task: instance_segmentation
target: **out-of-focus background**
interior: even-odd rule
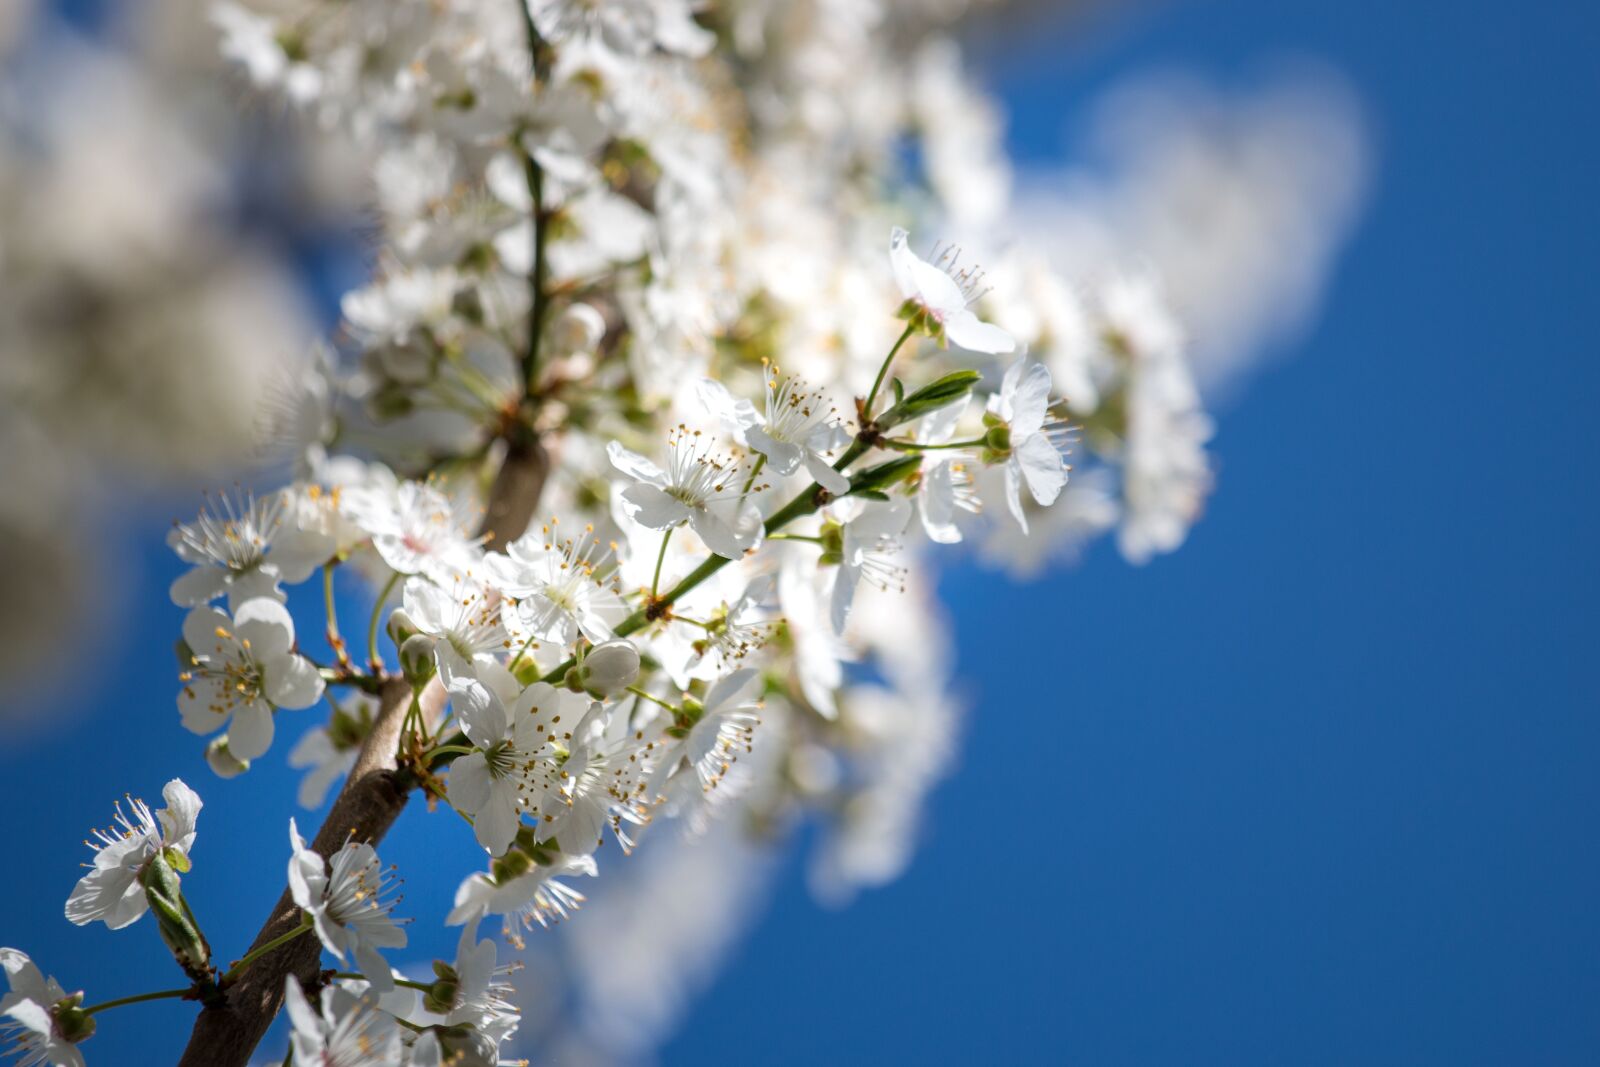
[[[1105,543],[1029,585],[965,556],[941,580],[970,715],[903,877],[844,901],[808,861],[805,840],[771,856],[718,833],[695,849],[642,850],[636,862],[683,865],[682,922],[629,924],[641,911],[620,881],[534,954],[526,1031],[548,1037],[535,1056],[572,1062],[1593,1063],[1600,1054],[1600,871],[1589,827],[1600,799],[1594,612],[1596,321],[1585,295],[1596,271],[1600,14],[1582,5],[1173,2],[1028,5],[974,15],[964,44],[1001,104],[1018,172],[1009,225],[1045,242],[1062,269],[1138,256],[1163,272],[1195,338],[1203,385],[1217,417],[1218,490],[1182,551],[1133,569]],[[68,982],[116,995],[171,967],[154,935],[69,927],[60,917],[88,832],[125,788],[152,796],[176,773],[207,798],[197,858],[218,857],[188,888],[215,944],[242,945],[279,889],[296,775],[275,755],[224,788],[173,714],[172,645],[181,615],[164,594],[181,566],[161,542],[168,523],[238,466],[262,367],[300,354],[366,272],[359,188],[336,154],[287,158],[275,117],[216,90],[212,30],[177,6],[10,3],[0,8],[1,109],[19,132],[0,165],[0,609],[0,769],[12,807],[0,932]],[[407,818],[383,848],[404,873],[416,961],[450,950],[439,923],[476,845]],[[91,1063],[166,1063],[181,1046],[193,1008],[166,1002],[93,1038]],[[540,1002],[560,968],[578,999]],[[261,1048],[274,1063],[286,1044],[280,1028]]]

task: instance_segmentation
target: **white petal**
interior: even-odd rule
[[[847,476],[833,468],[824,458],[813,452],[805,453],[805,465],[808,472],[821,488],[837,496],[846,493],[851,485]]]
[[[201,566],[186,573],[172,583],[169,594],[173,603],[182,607],[192,607],[208,603],[225,591],[227,574],[221,567]]]
[[[769,465],[779,474],[787,475],[793,473],[801,459],[803,451],[799,445],[777,441],[760,428],[752,428],[747,431],[745,436],[751,448],[767,457]]]
[[[701,509],[692,513],[690,522],[694,530],[712,551],[725,558],[736,560],[742,558],[746,549],[751,544],[752,538],[741,538],[729,523],[708,509]]]
[[[479,843],[494,856],[502,856],[517,833],[519,820],[516,804],[516,790],[513,782],[505,781],[490,789],[485,803],[478,812],[474,822],[475,835]]]
[[[261,661],[286,653],[294,644],[294,628],[292,618],[284,605],[276,600],[265,597],[255,597],[240,604],[235,614],[234,625],[235,634],[242,643],[247,643],[252,657]]]
[[[688,507],[655,485],[640,482],[626,487],[621,495],[624,506],[633,520],[648,528],[659,530],[665,530],[679,524],[691,516]]]
[[[945,317],[948,326],[948,318],[965,310],[966,301],[959,285],[944,271],[918,258],[914,258],[910,264],[911,276],[919,298],[931,311]]]
[[[1016,342],[1010,333],[995,325],[982,322],[971,312],[964,309],[948,313],[944,321],[945,333],[949,340],[958,346],[969,351],[990,354],[1005,354],[1015,350]]]
[[[1051,380],[1048,370],[1041,363],[1025,358],[1020,360],[1008,371],[1002,387],[1002,396],[1007,410],[1005,416],[1014,441],[1035,435],[1042,427],[1049,403]]]
[[[1054,503],[1067,481],[1068,476],[1063,457],[1043,434],[1035,434],[1024,439],[1014,450],[1013,461],[1017,463],[1032,495],[1039,504],[1047,506]]]
[[[258,701],[252,701],[236,707],[229,733],[229,748],[239,760],[253,760],[265,754],[270,747],[274,732],[273,716],[269,707]]]
[[[897,226],[891,230],[890,253],[890,261],[893,275],[902,297],[909,299],[916,296],[917,289],[910,265],[918,259],[909,247],[909,235],[905,229]]]
[[[488,802],[491,781],[485,756],[479,751],[459,758],[451,764],[447,786],[447,796],[453,806],[469,815],[475,815]]]
[[[497,696],[486,686],[475,679],[464,679],[450,690],[451,700],[464,731],[479,747],[488,748],[504,740],[507,727],[506,710]]]
[[[233,623],[226,614],[212,607],[207,606],[196,608],[187,614],[182,625],[182,636],[192,653],[198,656],[212,655],[226,639],[218,636],[218,632],[231,633]]]
[[[742,398],[737,398],[721,383],[709,378],[700,378],[695,384],[695,396],[707,410],[737,437],[743,440],[744,431],[760,424],[761,418],[750,400]]]
[[[265,692],[268,699],[278,707],[294,710],[304,709],[316,703],[323,695],[325,684],[317,668],[305,657],[293,654],[276,657],[265,668]]]
[[[607,453],[611,462],[616,469],[640,481],[656,485],[664,485],[665,477],[661,469],[648,459],[623,447],[619,442],[611,441],[607,447]]]
[[[167,808],[158,814],[164,830],[164,838],[168,844],[187,852],[195,834],[198,814],[204,804],[198,795],[180,779],[174,778],[162,789]]]
[[[1024,533],[1028,533],[1029,529],[1021,498],[1021,475],[1019,466],[1014,457],[1006,462],[1004,469],[1005,492],[1008,507]]]

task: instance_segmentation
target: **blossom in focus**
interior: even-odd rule
[[[987,354],[1009,353],[1015,349],[1015,339],[1000,327],[981,321],[968,306],[979,297],[982,275],[975,268],[960,266],[960,253],[950,248],[938,253],[930,264],[909,249],[909,234],[898,226],[891,232],[890,257],[894,276],[905,302],[901,314],[915,323],[921,321],[932,335],[941,340],[946,339],[967,350]]]
[[[1050,402],[1051,381],[1049,372],[1043,365],[1023,357],[1008,369],[999,392],[992,397],[986,415],[985,458],[990,462],[1004,462],[1007,504],[1024,531],[1028,521],[1022,507],[1021,490],[1024,484],[1040,506],[1053,504],[1068,480],[1064,452],[1068,443],[1065,424],[1047,419]]]
[[[80,1010],[83,997],[81,991],[69,996],[54,977],[46,978],[26,954],[14,948],[0,948],[0,967],[8,978],[9,990],[0,1002],[0,1055],[16,1056],[19,1067],[49,1064],[53,1067],[83,1067],[85,1061],[75,1044],[93,1034],[95,1021]]]
[[[561,538],[555,520],[507,544],[505,553],[492,553],[485,558],[485,567],[496,587],[517,602],[503,613],[513,634],[562,645],[572,644],[580,635],[596,643],[610,640],[613,629],[629,612],[617,592],[610,565],[611,550],[602,549],[590,526],[577,538]]]
[[[729,430],[767,459],[767,465],[776,473],[787,476],[803,465],[814,481],[833,494],[841,494],[849,490],[849,478],[831,467],[831,454],[849,441],[850,435],[839,422],[835,410],[827,405],[820,393],[808,389],[794,378],[778,380],[775,368],[768,368],[764,412],[758,412],[750,402],[736,399],[720,382],[706,378],[697,383],[697,394]]]
[[[405,947],[408,937],[391,915],[398,898],[388,895],[396,884],[392,871],[383,868],[373,847],[365,843],[352,841],[342,847],[327,861],[306,846],[291,818],[290,831],[292,854],[287,871],[290,889],[294,903],[311,917],[316,934],[326,949],[343,961],[349,952],[375,990],[385,993],[393,988],[392,975],[377,949]]]
[[[336,983],[323,988],[318,1006],[313,1008],[293,974],[285,977],[285,1007],[293,1028],[290,1039],[294,1067],[389,1067],[403,1062],[400,1028],[393,1018],[381,1010],[371,997],[360,996]]]
[[[301,583],[333,554],[333,539],[314,530],[303,530],[291,520],[292,492],[287,490],[257,498],[249,496],[237,500],[224,496],[193,523],[174,525],[167,542],[182,559],[195,567],[174,582],[170,594],[177,606],[190,607],[208,603],[226,592],[231,612],[246,600],[263,595],[283,600],[278,582]]]
[[[293,621],[284,605],[269,597],[256,597],[241,604],[233,619],[215,608],[204,606],[193,609],[183,622],[183,635],[190,654],[190,669],[181,673],[178,703],[184,727],[197,734],[208,734],[231,722],[228,745],[233,756],[244,762],[258,758],[269,749],[274,734],[273,711],[278,707],[294,710],[310,707],[321,697],[325,684],[315,666],[294,651],[295,633]]]
[[[720,457],[701,447],[699,432],[680,427],[669,436],[667,470],[612,441],[607,452],[616,469],[636,480],[623,491],[622,498],[632,518],[647,528],[666,531],[687,523],[712,551],[726,558],[737,559],[758,545],[762,534],[759,514],[747,499],[743,488],[746,478],[743,464],[730,457]]]
[[[544,796],[544,781],[532,771],[547,761],[553,770],[558,765],[556,748],[563,747],[587,704],[578,694],[559,691],[544,682],[532,684],[520,695],[507,720],[487,720],[477,717],[463,718],[463,728],[478,750],[455,761],[451,768],[447,796],[456,808],[472,818],[474,833],[480,845],[496,856],[503,854],[515,836],[523,811],[537,808]]]
[[[162,792],[167,806],[154,813],[144,801],[130,798],[126,814],[118,803],[115,824],[108,830],[95,832],[95,858],[91,871],[79,881],[66,902],[66,918],[78,926],[101,920],[111,929],[124,928],[144,915],[149,905],[140,876],[148,862],[163,852],[183,857],[184,865],[195,840],[197,816],[203,802],[181,779],[169,780]]]

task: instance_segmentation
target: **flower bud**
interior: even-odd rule
[[[196,926],[182,896],[180,880],[165,851],[151,858],[140,872],[139,881],[145,890],[146,901],[156,918],[159,933],[180,966],[192,976],[203,973],[209,961],[209,946]]]
[[[205,757],[212,770],[220,777],[226,779],[236,777],[249,769],[250,764],[249,760],[240,760],[231,753],[227,735],[223,734],[212,741],[207,747]]]
[[[419,633],[409,637],[401,644],[399,652],[400,663],[403,675],[414,687],[419,688],[429,680],[436,671],[435,646],[433,638]]]
[[[552,340],[559,351],[567,353],[592,352],[598,345],[605,333],[605,321],[600,312],[590,305],[583,303],[574,303],[565,309],[554,325]]]
[[[425,1008],[430,1012],[440,1015],[446,1015],[456,1007],[460,992],[460,979],[453,967],[442,961],[436,960],[432,966],[437,977],[424,994],[423,1001]]]
[[[608,696],[631,685],[637,680],[640,669],[640,656],[633,644],[625,639],[615,639],[599,644],[586,654],[581,667],[577,668],[581,684],[588,692],[601,696]]]
[[[397,607],[391,612],[386,627],[387,632],[395,646],[399,648],[412,636],[420,632],[403,608]]]

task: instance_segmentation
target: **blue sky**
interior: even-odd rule
[[[665,1051],[665,1061],[1208,1063],[1591,1063],[1600,1057],[1600,871],[1590,826],[1600,798],[1600,686],[1592,670],[1597,512],[1586,464],[1595,458],[1596,330],[1587,292],[1595,264],[1600,19],[1580,5],[1190,1],[1102,20],[1070,48],[1041,33],[1036,47],[991,66],[1012,113],[1013,150],[1023,159],[1054,159],[1082,106],[1120,75],[1154,66],[1194,70],[1228,84],[1279,54],[1312,54],[1345,72],[1373,119],[1378,164],[1367,210],[1310,337],[1257,374],[1220,415],[1218,492],[1182,552],[1134,570],[1103,545],[1079,568],[1024,587],[963,567],[943,582],[959,628],[962,685],[976,697],[960,771],[934,795],[925,847],[906,878],[837,913],[813,905],[792,862],[765,917]],[[160,544],[165,509],[129,545],[131,615],[104,663],[117,685],[70,693],[49,747],[7,746],[0,761],[14,804],[0,943],[19,945],[96,1000],[148,987],[172,968],[152,930],[75,929],[59,918],[88,831],[125,788],[152,798],[172,773],[198,783],[207,799],[191,896],[221,954],[236,954],[282,882],[290,776],[277,762],[219,789],[170,709],[176,615],[160,593],[178,568]],[[465,835],[425,835],[421,818],[404,820],[384,852],[407,871],[407,908],[428,938],[455,885],[424,872],[474,868],[478,854]],[[155,1035],[186,1032],[192,1008],[162,1003],[109,1016],[88,1050],[98,1063],[165,1063],[172,1055]]]

